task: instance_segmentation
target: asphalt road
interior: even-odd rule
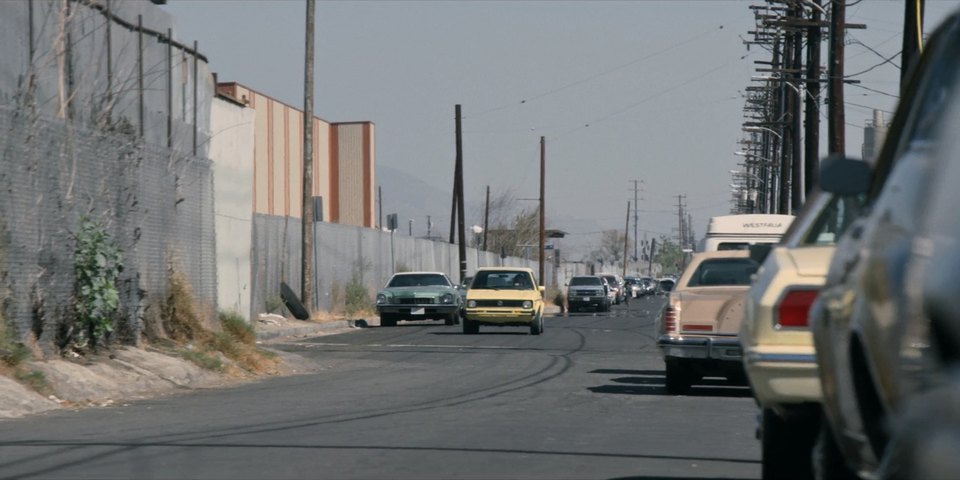
[[[281,345],[318,362],[324,369],[317,374],[271,379],[251,385],[148,400],[125,406],[43,415],[0,423],[0,478],[327,478],[331,479],[524,478],[560,479],[615,478],[760,478],[759,444],[753,437],[756,409],[747,389],[717,380],[682,397],[667,396],[663,387],[663,363],[653,341],[653,317],[662,299],[639,299],[605,314],[580,313],[547,318],[545,334],[533,337],[522,327],[481,327],[480,335],[464,336],[457,327],[433,323],[369,329]]]

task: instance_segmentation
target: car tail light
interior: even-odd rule
[[[678,319],[679,313],[677,309],[672,306],[666,306],[663,317],[663,327],[666,333],[678,333]]]
[[[776,326],[789,328],[808,327],[808,314],[811,306],[819,293],[819,290],[796,289],[788,291],[780,300],[776,308],[777,317],[776,322]]]

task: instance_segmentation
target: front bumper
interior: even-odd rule
[[[535,310],[504,308],[467,308],[464,313],[466,320],[485,325],[518,326],[530,325],[534,321],[536,314]]]
[[[707,359],[723,361],[742,362],[742,352],[739,340],[735,337],[728,338],[722,337],[688,336],[674,336],[662,335],[657,339],[657,344],[661,349],[666,357],[670,357],[694,359]]]
[[[786,404],[809,402],[818,402],[823,399],[815,353],[812,347],[786,347],[778,346],[777,348],[761,347],[747,348],[744,352],[744,365],[756,398],[761,405]]]
[[[458,311],[461,306],[454,304],[425,304],[421,305],[399,304],[383,304],[375,306],[379,314],[392,314],[405,319],[435,318],[448,316]]]
[[[568,296],[567,302],[571,307],[580,306],[602,306],[608,303],[607,297],[602,295],[598,296],[581,296]]]

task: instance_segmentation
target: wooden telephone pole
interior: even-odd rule
[[[313,308],[313,247],[314,239],[313,186],[313,82],[314,58],[314,34],[315,0],[306,0],[305,68],[304,77],[303,166],[302,207],[301,282],[301,302],[310,312]]]
[[[545,272],[545,190],[545,137],[541,136],[540,139],[540,186],[539,209],[539,275],[538,279],[540,286],[544,286],[545,282],[544,278]]]

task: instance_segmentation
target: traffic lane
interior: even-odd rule
[[[753,435],[754,409],[748,390],[716,379],[692,390],[689,397],[671,397],[665,393],[662,361],[653,337],[653,320],[663,303],[663,298],[653,297],[634,301],[603,314],[571,314],[549,318],[544,336],[530,336],[520,327],[482,329],[480,335],[461,335],[452,327],[424,327],[415,336],[395,332],[350,340],[364,345],[363,353],[419,353],[425,350],[491,353],[485,372],[496,371],[498,380],[512,373],[517,352],[568,357],[570,365],[551,377],[538,379],[503,396],[508,399],[527,394],[517,405],[526,406],[515,412],[527,416],[526,407],[540,412],[541,419],[514,419],[511,411],[477,415],[488,426],[461,419],[448,421],[458,431],[494,430],[486,435],[471,435],[471,439],[493,438],[503,448],[496,450],[458,442],[465,451],[490,454],[516,452],[532,455],[535,451],[521,446],[529,442],[543,446],[535,452],[561,452],[572,457],[598,457],[586,462],[611,475],[635,475],[647,468],[655,475],[693,474],[706,463],[741,463],[716,468],[734,478],[756,478],[759,453]],[[564,467],[541,472],[527,464],[516,473],[561,477],[571,470],[575,478],[594,477],[585,470],[572,470],[581,459],[567,465],[561,460],[553,459]],[[706,432],[716,420],[714,416],[725,419],[713,443],[684,453],[690,446],[692,438],[711,437]],[[347,342],[328,342],[326,337],[318,347],[355,352]],[[654,421],[637,420],[629,410],[638,407],[653,415]],[[641,468],[626,460],[619,466],[613,458],[645,459]],[[564,440],[577,439],[574,444],[584,449],[563,451]],[[484,401],[479,405],[463,405],[463,411],[488,410]],[[655,466],[651,461],[659,458],[668,465]],[[474,376],[475,386],[483,384],[482,376]],[[624,449],[624,445],[636,443],[637,449]],[[493,362],[493,358],[507,358],[502,364]],[[674,439],[661,445],[659,437]],[[719,398],[717,407],[703,408],[712,403]],[[670,466],[675,460],[687,464]],[[528,430],[536,438],[525,438]],[[492,475],[503,472],[483,470]]]
[[[654,376],[663,366],[649,336],[652,319],[633,303],[622,313],[596,317],[554,317],[545,336],[513,335],[508,330],[475,336],[450,334],[456,327],[421,327],[372,329],[300,343],[316,347],[295,346],[328,370],[319,374],[276,379],[239,388],[146,402],[128,407],[52,416],[27,425],[11,423],[0,434],[6,458],[0,462],[0,474],[15,477],[43,476],[239,478],[285,477],[370,478],[529,477],[534,478],[697,477],[757,478],[757,446],[752,437],[752,400],[720,396],[706,408],[710,397],[667,397],[659,386],[639,391],[613,390],[609,387],[636,387],[629,379]]]

